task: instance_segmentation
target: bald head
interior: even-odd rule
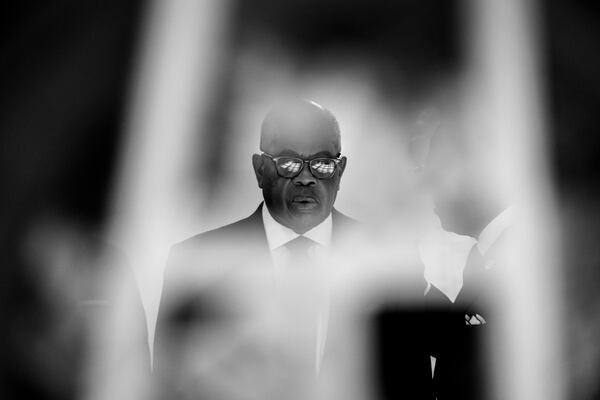
[[[341,142],[339,124],[331,112],[314,102],[306,100],[284,103],[276,107],[269,112],[262,123],[260,143],[260,150],[270,154],[277,154],[289,151],[306,156],[326,150],[336,157],[341,151]]]

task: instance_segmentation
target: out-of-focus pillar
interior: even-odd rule
[[[549,173],[544,114],[543,73],[540,67],[541,46],[537,4],[533,1],[513,0],[475,0],[465,2],[467,60],[466,79],[468,98],[467,114],[469,134],[475,142],[484,132],[492,138],[491,144],[500,155],[500,164],[491,166],[489,178],[493,183],[496,191],[493,195],[509,198],[517,205],[519,218],[512,232],[512,243],[507,266],[498,282],[501,309],[499,330],[492,331],[491,340],[493,348],[490,362],[494,365],[495,393],[499,399],[564,399],[564,383],[560,372],[562,356],[561,324],[564,320],[560,310],[563,303],[559,286],[560,250],[557,244],[558,232],[551,178]],[[481,153],[481,164],[485,165],[485,153]]]
[[[202,182],[193,181],[195,160],[201,153],[206,136],[205,121],[216,90],[214,76],[220,65],[225,35],[228,31],[229,1],[217,0],[171,0],[149,2],[144,28],[141,34],[124,127],[124,136],[118,161],[116,181],[110,204],[107,236],[126,253],[136,275],[147,316],[149,343],[151,347],[162,282],[162,274],[169,246],[179,238],[176,233],[186,232],[198,216],[202,201]],[[137,373],[115,365],[103,376],[93,376],[95,385],[87,389],[89,398],[97,399],[104,398],[144,398],[144,392],[137,386],[140,382],[131,377]],[[106,342],[113,347],[130,333],[125,311],[121,315],[107,318],[107,324],[98,335],[109,335],[113,339]],[[91,354],[96,363],[110,362],[104,354]],[[115,290],[122,286],[115,282]]]

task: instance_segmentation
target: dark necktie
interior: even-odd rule
[[[288,273],[292,273],[293,284],[286,294],[291,297],[286,298],[292,302],[286,307],[290,310],[288,314],[294,315],[294,329],[296,336],[293,343],[293,347],[300,364],[298,364],[300,381],[305,378],[313,379],[316,371],[317,332],[319,309],[321,305],[316,299],[314,294],[317,286],[310,268],[304,268],[311,266],[311,255],[309,255],[309,249],[318,243],[303,236],[299,236],[284,245],[289,250],[290,256]],[[306,293],[311,293],[307,299]]]
[[[465,316],[466,319],[483,312],[480,308],[483,308],[485,302],[482,296],[485,297],[486,293],[485,285],[486,281],[485,259],[476,244],[471,251],[467,260],[463,275],[463,287],[457,299],[456,304],[464,308],[467,313]],[[466,324],[470,324],[468,320]]]
[[[310,261],[309,249],[317,243],[310,239],[303,236],[299,236],[285,244],[285,246],[290,252],[290,259],[293,263],[298,264],[306,263]]]

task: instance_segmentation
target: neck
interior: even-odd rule
[[[494,207],[490,207],[483,209],[478,210],[479,212],[473,213],[473,217],[470,222],[468,229],[465,233],[472,237],[477,238],[487,225],[503,211],[508,207],[506,206],[502,205],[497,205]]]
[[[307,232],[315,227],[321,223],[322,221],[317,222],[319,223],[305,224],[300,223],[293,226],[287,226],[295,232],[301,235]]]

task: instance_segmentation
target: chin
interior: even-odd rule
[[[452,232],[463,235],[466,235],[468,231],[462,223],[461,219],[455,209],[448,208],[441,206],[436,206],[434,211],[439,218],[442,228],[447,231]]]
[[[324,220],[319,213],[303,213],[301,214],[294,214],[292,219],[293,225],[292,229],[298,233],[304,233],[309,230],[316,226]]]
[[[466,223],[460,223],[462,222],[466,222],[456,218],[457,217],[449,217],[438,214],[440,219],[442,228],[447,231],[456,233],[460,235],[475,237],[472,231]]]

